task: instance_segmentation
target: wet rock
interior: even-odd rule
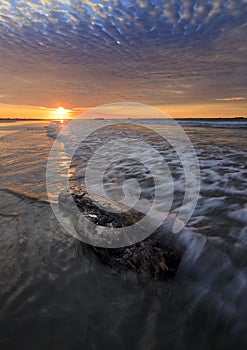
[[[116,248],[104,248],[92,245],[88,245],[95,253],[103,263],[108,265],[118,272],[123,273],[131,271],[145,278],[153,278],[157,280],[165,280],[174,277],[178,268],[180,261],[180,254],[173,249],[167,242],[164,234],[164,239],[157,239],[155,233],[142,241],[129,246]],[[143,214],[133,209],[121,212],[115,212],[109,211],[109,209],[115,209],[118,211],[121,209],[121,204],[109,200],[93,194],[89,194],[85,191],[73,192],[72,196],[67,194],[62,193],[59,197],[59,202],[62,207],[71,211],[72,205],[68,202],[73,200],[80,212],[88,219],[98,225],[102,226],[123,227],[132,225],[142,219]],[[78,226],[78,213],[75,217],[74,227]]]

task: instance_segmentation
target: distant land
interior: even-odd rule
[[[61,120],[66,121],[75,120],[72,118],[63,118],[57,119],[37,118],[0,118],[0,121],[7,121],[5,120],[12,121],[49,121],[60,122]],[[243,116],[239,116],[237,117],[201,117],[203,118],[198,117],[174,118],[172,119],[179,120],[199,120],[197,119],[204,120],[221,120],[219,119],[225,120],[229,120],[233,119],[236,120],[246,119],[247,117]],[[123,120],[138,119],[168,119],[166,118],[122,118]],[[104,118],[96,118],[94,119],[89,119],[92,120],[104,120]]]
[[[41,118],[42,119],[38,118],[0,118],[0,121],[7,121],[5,120],[12,121],[45,121],[50,122],[48,121],[52,121],[56,122],[54,121],[60,122],[61,120],[65,121],[74,120],[70,118],[53,119]]]

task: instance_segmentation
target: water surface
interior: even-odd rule
[[[188,232],[184,237],[186,249],[181,265],[175,279],[166,282],[144,281],[131,274],[121,275],[99,261],[87,247],[83,246],[62,227],[55,217],[48,202],[45,181],[47,158],[57,132],[57,124],[24,122],[2,125],[4,136],[0,138],[1,154],[0,223],[1,227],[0,244],[0,343],[1,349],[106,349],[228,349],[245,349],[247,329],[246,324],[247,308],[246,304],[247,278],[246,272],[247,224],[246,188],[247,176],[246,160],[247,132],[244,128],[228,128],[220,129],[211,126],[184,125],[184,127],[194,146],[200,162],[202,182],[200,196],[195,212],[188,225]],[[138,178],[143,189],[142,195],[148,199],[152,198],[153,184],[148,173],[138,163],[125,162],[111,166],[106,177],[110,184],[108,190],[113,196],[119,189],[123,180],[134,174]],[[173,207],[175,212],[183,193],[183,172],[174,153],[165,144],[153,139],[151,141],[164,156],[173,171],[176,197]],[[106,141],[106,135],[98,134],[79,152],[80,168],[72,169],[75,183],[83,185],[83,169],[90,155],[100,142]],[[68,144],[65,139],[61,146],[58,162],[66,166],[68,161]],[[146,133],[144,141],[151,137]],[[159,122],[157,128],[165,127]],[[118,130],[120,136],[125,132]]]

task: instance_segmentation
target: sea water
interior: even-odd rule
[[[185,235],[179,238],[184,244],[184,254],[176,278],[164,282],[142,279],[130,274],[121,275],[102,263],[88,249],[66,231],[56,218],[49,203],[53,195],[48,196],[46,188],[46,168],[50,150],[63,125],[50,122],[1,122],[0,245],[0,345],[1,349],[129,349],[245,349],[247,326],[246,322],[247,310],[246,300],[247,286],[247,207],[246,203],[247,163],[247,136],[246,121],[225,121],[185,120],[180,122],[192,142],[200,163],[201,181],[200,195],[194,212],[186,227]],[[74,156],[72,166],[70,153],[71,139],[61,138],[57,161],[60,168],[69,168],[71,186],[84,187],[84,175],[87,162],[99,145],[117,137],[126,137],[126,125],[121,129],[121,124],[113,133],[101,132],[86,140]],[[121,187],[126,179],[133,177],[139,181],[144,199],[153,201],[154,185],[150,172],[138,162],[127,159],[108,167],[105,177],[106,191],[112,197],[121,194]],[[149,135],[148,129],[142,136],[142,140],[156,147],[170,166],[174,181],[174,202],[171,210],[176,212],[184,193],[184,175],[178,159],[166,143]],[[166,124],[160,120],[141,120],[143,126],[154,125],[160,133]],[[62,190],[63,173],[57,180],[57,191]],[[128,128],[140,138],[140,133],[133,124]],[[54,193],[54,203],[58,199]]]

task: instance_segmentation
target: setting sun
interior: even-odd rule
[[[64,107],[60,106],[57,108],[53,109],[51,117],[55,118],[56,119],[68,119],[70,118],[70,114],[72,111],[73,110],[62,108]]]
[[[56,113],[60,116],[65,116],[68,112],[70,110],[65,109],[62,107],[58,107],[56,111]]]

